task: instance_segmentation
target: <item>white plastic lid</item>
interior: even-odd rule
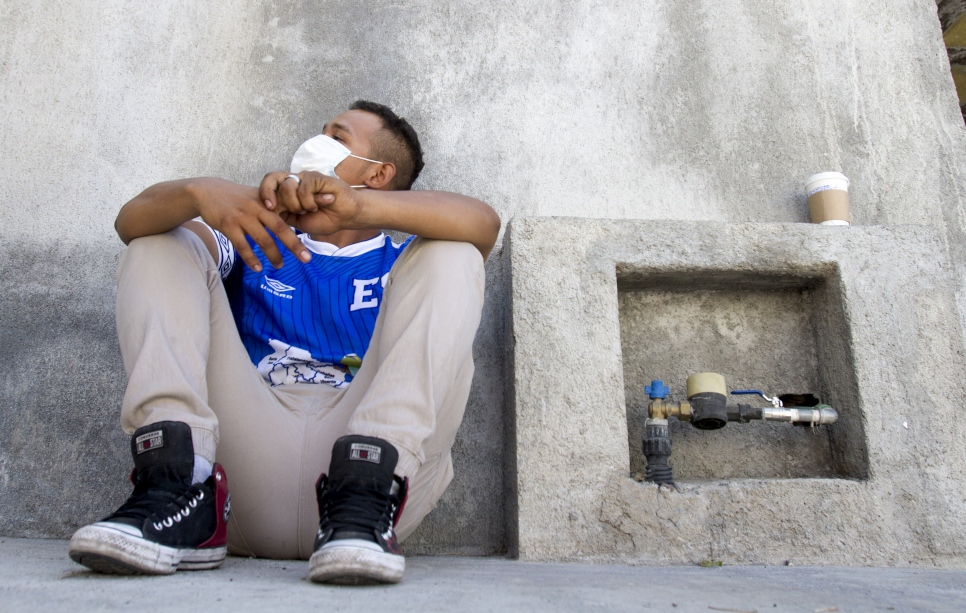
[[[850,183],[848,179],[844,174],[836,172],[825,172],[811,176],[805,184],[805,190],[808,197],[817,192],[829,189],[848,191]]]
[[[844,174],[837,172],[824,172],[813,175],[807,179],[805,183],[809,184],[816,181],[822,181],[832,179],[844,180],[848,186],[849,180]]]

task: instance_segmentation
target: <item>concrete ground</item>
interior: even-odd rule
[[[399,585],[362,588],[321,586],[307,582],[305,562],[229,558],[219,571],[181,572],[169,577],[114,577],[94,574],[68,559],[66,541],[0,538],[0,612],[68,610],[76,612],[127,610],[229,611],[298,610],[352,611],[592,611],[759,612],[774,611],[819,612],[898,611],[960,612],[966,610],[966,570],[778,566],[774,567],[650,567],[528,563],[499,558],[410,557],[405,578]]]

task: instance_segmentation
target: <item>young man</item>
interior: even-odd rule
[[[411,126],[383,105],[358,101],[299,149],[290,172],[269,173],[258,189],[209,178],[160,183],[149,188],[122,207],[115,225],[127,248],[118,270],[117,327],[128,380],[120,421],[132,440],[134,493],[112,516],[77,530],[68,549],[72,559],[100,572],[161,574],[220,566],[227,552],[277,558],[310,558],[310,578],[318,582],[360,583],[400,581],[405,562],[396,540],[407,536],[436,504],[452,477],[450,451],[466,403],[473,372],[472,343],[479,323],[483,294],[483,262],[496,240],[501,221],[490,207],[477,200],[448,192],[407,192],[423,166],[421,149]],[[381,230],[392,229],[415,235],[403,245],[395,245]],[[232,475],[230,503],[226,475]]]

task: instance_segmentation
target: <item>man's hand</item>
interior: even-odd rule
[[[297,174],[298,180],[293,179],[291,174],[282,172],[269,173],[263,179],[259,189],[260,198],[268,210],[277,212],[285,222],[311,235],[329,235],[344,229],[363,229],[367,227],[362,213],[364,198],[344,181],[311,170]]]
[[[213,178],[202,178],[162,183],[150,187],[123,206],[114,225],[122,240],[127,244],[135,238],[169,231],[199,216],[209,225],[223,234],[231,241],[239,255],[248,266],[257,272],[263,269],[245,237],[250,236],[261,248],[273,266],[280,267],[283,262],[281,255],[269,232],[275,234],[284,246],[303,261],[310,261],[311,255],[288,225],[273,211],[268,210],[262,205],[256,188]]]
[[[479,200],[458,194],[438,191],[389,191],[378,189],[355,190],[342,180],[312,172],[299,173],[297,181],[284,172],[273,172],[265,176],[259,189],[259,196],[266,209],[277,211],[285,222],[313,236],[326,236],[342,230],[395,230],[431,239],[470,242],[486,258],[495,243],[501,224],[499,217],[492,208]]]
[[[297,236],[278,214],[262,206],[253,188],[217,179],[209,179],[195,188],[199,214],[206,223],[226,236],[233,244],[237,253],[249,267],[257,272],[261,270],[261,265],[245,236],[250,236],[260,247],[270,262],[277,268],[282,266],[282,257],[269,231],[277,237],[288,250],[307,263],[312,257]]]

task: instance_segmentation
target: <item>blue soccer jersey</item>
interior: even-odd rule
[[[303,233],[299,237],[312,254],[311,262],[302,263],[276,239],[285,266],[278,269],[273,267],[257,244],[248,240],[263,266],[262,272],[255,273],[238,258],[231,243],[221,234],[213,230],[220,247],[219,266],[239,333],[253,363],[261,375],[274,386],[295,383],[324,383],[340,388],[349,384],[359,367],[370,342],[390,269],[411,238],[401,245],[393,242],[384,234],[343,248],[313,240]]]

